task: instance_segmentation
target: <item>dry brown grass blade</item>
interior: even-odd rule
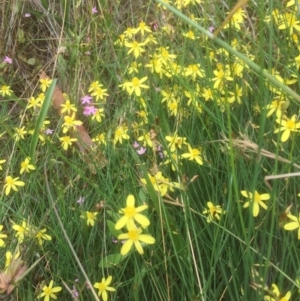
[[[76,130],[76,135],[72,135],[77,138],[76,144],[81,152],[83,159],[88,165],[93,174],[96,172],[95,168],[98,167],[102,168],[106,166],[107,160],[101,152],[97,149],[95,144],[92,140],[85,128],[81,125],[82,126],[76,126],[77,132]],[[61,105],[65,103],[65,99],[61,90],[56,86],[53,95],[53,100],[52,98],[54,108],[58,111],[59,115],[61,115]],[[41,79],[45,79],[49,78],[43,70],[40,76]]]
[[[248,139],[249,138],[241,133],[239,133],[239,134],[242,139],[231,139],[232,144],[233,146],[238,148],[244,152],[252,152],[281,162],[290,164],[294,167],[298,169],[300,169],[300,165],[291,162],[291,161],[273,153],[261,148],[260,150],[259,146],[255,143]],[[269,182],[269,180],[273,180],[292,177],[299,176],[300,176],[300,172],[297,172],[293,173],[288,173],[284,174],[274,175],[265,176],[264,181],[269,188],[270,189],[272,188]],[[223,140],[224,142],[229,143],[229,140],[226,136]]]
[[[239,134],[242,139],[231,139],[232,145],[237,148],[238,148],[244,152],[244,153],[248,152],[252,152],[272,159],[277,160],[281,162],[290,164],[298,169],[300,169],[300,165],[291,162],[291,161],[284,158],[271,152],[261,148],[255,143],[253,142],[246,136],[241,133],[239,133]],[[229,140],[226,136],[223,140],[224,142],[229,143]]]
[[[231,21],[230,20],[232,17],[236,12],[239,9],[243,6],[246,5],[249,0],[239,0],[229,13],[228,15],[223,22],[219,28],[214,31],[213,35],[216,37],[220,31],[224,28],[227,23]]]
[[[271,184],[270,186],[269,180],[284,179],[292,177],[295,177],[300,176],[300,172],[296,172],[294,173],[279,174],[277,175],[265,176],[264,180],[265,184],[270,188],[268,189],[272,189]]]

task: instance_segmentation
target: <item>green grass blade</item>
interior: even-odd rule
[[[45,99],[41,108],[41,110],[36,123],[30,146],[30,159],[34,161],[36,151],[36,147],[38,142],[39,136],[39,134],[44,122],[49,108],[51,103],[52,98],[56,84],[57,79],[53,79],[47,91],[45,97]]]

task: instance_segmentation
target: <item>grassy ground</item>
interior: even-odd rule
[[[1,1],[0,89],[0,161],[1,167],[0,288],[1,296],[7,300],[47,300],[56,296],[61,300],[219,300],[298,300],[300,285],[299,254],[300,225],[299,206],[299,94],[299,41],[300,25],[297,1],[239,1],[243,6],[226,19],[236,2],[188,0],[168,1],[172,7],[161,5],[161,1],[58,1],[38,0],[26,1]]]

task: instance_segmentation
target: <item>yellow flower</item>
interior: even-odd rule
[[[114,228],[118,230],[125,226],[131,225],[130,224],[134,226],[134,221],[138,222],[142,227],[146,227],[149,226],[150,222],[147,217],[139,213],[141,212],[148,208],[148,206],[147,205],[143,205],[138,207],[135,207],[135,199],[133,195],[128,195],[126,201],[126,207],[121,209],[120,211],[123,215],[117,222]]]
[[[273,19],[276,25],[279,25],[283,20],[283,15],[281,11],[282,10],[276,9],[275,8],[272,12],[272,16],[266,16],[264,21],[268,23],[270,23],[270,22],[273,16]]]
[[[194,148],[192,148],[188,143],[188,148],[189,152],[187,153],[182,154],[181,157],[186,158],[190,160],[195,160],[199,165],[203,165],[203,160],[201,152],[201,150]]]
[[[289,290],[285,295],[285,296],[280,297],[280,292],[276,284],[272,284],[272,287],[270,293],[273,295],[271,296],[267,296],[269,295],[264,296],[264,300],[267,301],[286,301],[290,300],[291,294],[291,293]]]
[[[30,158],[27,157],[22,163],[21,161],[21,168],[20,173],[21,175],[24,171],[28,173],[32,170],[35,170],[35,167],[34,166],[30,164]]]
[[[188,99],[187,105],[190,106],[191,104],[195,105],[198,104],[198,100],[197,99],[199,98],[200,94],[200,88],[199,84],[196,84],[196,87],[192,90],[194,91],[190,90],[191,91],[186,90],[185,89],[184,94]]]
[[[162,172],[158,172],[153,176],[150,175],[152,174],[148,174],[148,177],[154,189],[162,195],[160,196],[164,196],[168,191],[169,190],[174,191],[174,187],[177,188],[181,187],[180,186],[179,183],[175,182],[169,182],[171,181],[167,178],[163,177]],[[143,179],[142,177],[141,182],[146,185],[147,183],[147,181],[144,177]]]
[[[102,278],[101,282],[97,282],[92,286],[100,291],[98,291],[98,295],[99,297],[101,296],[103,300],[103,301],[107,301],[108,300],[108,296],[107,291],[115,291],[115,288],[109,286],[112,280],[112,276],[109,276],[107,279],[103,278]]]
[[[241,8],[237,10],[231,18],[229,22],[224,26],[224,29],[229,27],[229,25],[237,29],[237,30],[241,30],[240,24],[244,22],[243,21],[246,16],[246,15],[245,11]]]
[[[118,144],[116,143],[118,142],[122,144],[122,139],[128,140],[129,138],[128,134],[127,133],[128,129],[127,126],[121,125],[120,126],[119,125],[115,131],[114,140],[114,144]]]
[[[64,118],[64,122],[62,126],[63,126],[63,131],[64,135],[71,127],[74,130],[76,130],[76,126],[78,126],[82,125],[82,122],[78,120],[75,120],[75,113],[73,113],[72,116],[65,116]]]
[[[40,230],[39,230],[35,236],[35,237],[38,241],[39,245],[42,246],[43,242],[43,240],[47,240],[49,241],[53,238],[50,235],[46,234],[47,229],[42,229]]]
[[[192,5],[201,4],[202,0],[184,0],[184,5],[185,7],[189,5],[190,3]]]
[[[40,108],[42,104],[41,101],[41,99],[40,98],[30,97],[28,100],[27,109],[32,108],[35,110],[36,109]]]
[[[93,142],[97,142],[100,146],[100,144],[106,145],[106,137],[105,133],[101,133],[99,134],[94,138],[92,140]]]
[[[182,34],[183,36],[188,38],[192,40],[195,40],[195,35],[193,31],[191,30],[190,30],[187,32]]]
[[[286,109],[288,105],[288,101],[283,100],[282,98],[277,98],[279,99],[274,99],[270,104],[266,106],[266,109],[268,109],[267,117],[269,117],[274,113],[276,113],[276,115],[279,119],[282,115],[282,114]]]
[[[253,207],[252,208],[253,215],[254,217],[258,216],[260,208],[259,206],[260,206],[266,210],[267,209],[267,205],[262,201],[266,201],[270,199],[270,194],[262,194],[260,195],[256,190],[253,195],[253,193],[244,190],[240,192],[243,196],[249,199],[250,200],[246,202],[243,207],[246,208],[250,206],[251,203]]]
[[[242,98],[243,94],[242,88],[238,88],[240,87],[236,84],[235,86],[235,90],[234,92],[230,92],[228,93],[232,96],[228,98],[228,102],[230,103],[234,103],[232,102],[236,101],[240,104],[242,103],[241,96]]]
[[[141,53],[145,52],[145,49],[141,47],[145,45],[145,43],[139,43],[136,41],[134,41],[130,43],[129,42],[125,42],[125,47],[130,48],[128,52],[128,54],[133,53],[135,58],[137,58],[139,57]]]
[[[5,180],[5,186],[4,184],[5,193],[7,196],[10,192],[12,188],[14,191],[18,191],[17,186],[23,186],[26,184],[22,181],[18,181],[19,177],[13,178],[11,176],[7,176]]]
[[[24,125],[22,128],[14,128],[15,132],[14,136],[13,136],[15,139],[15,141],[20,141],[18,140],[23,139],[25,138],[24,135],[28,132],[25,129]]]
[[[99,81],[93,81],[90,85],[88,91],[89,92],[95,92],[97,89],[102,87],[102,84],[99,83]]]
[[[207,202],[207,205],[208,209],[205,209],[203,212],[203,214],[208,214],[207,218],[207,222],[209,223],[214,219],[220,220],[220,216],[221,214],[225,214],[226,212],[222,209],[220,205],[213,205],[213,203],[211,202]]]
[[[0,87],[0,96],[1,94],[4,98],[5,95],[10,96],[12,93],[13,92],[10,88],[10,86],[4,85]]]
[[[141,125],[148,124],[148,113],[146,111],[142,110],[141,111],[137,111],[136,113],[142,120],[140,123]],[[148,140],[147,143],[149,142]]]
[[[62,287],[53,287],[53,280],[51,280],[49,286],[46,286],[46,285],[42,288],[43,292],[37,297],[40,298],[44,297],[44,301],[48,301],[51,299],[49,298],[57,299],[55,293],[60,292],[62,289]]]
[[[71,112],[77,112],[77,110],[74,104],[71,104],[70,100],[65,100],[67,101],[63,104],[61,104],[61,113],[64,114],[64,113],[71,114]]]
[[[209,87],[208,89],[204,88],[203,91],[203,93],[201,95],[204,97],[205,101],[213,100],[213,93],[211,89]]]
[[[273,132],[276,133],[283,131],[281,138],[282,143],[283,142],[286,142],[290,136],[291,132],[299,132],[300,124],[300,122],[297,122],[297,116],[293,114],[292,118],[284,118],[286,119],[280,118],[282,117],[276,119],[276,122],[279,123],[280,127]]]
[[[300,55],[298,55],[298,56],[294,58],[297,68],[298,70],[300,67]]]
[[[165,164],[163,165],[170,164],[173,171],[178,171],[178,166],[182,164],[180,160],[181,159],[179,154],[176,152],[169,154],[168,152],[164,151],[163,154],[166,160],[162,163]]]
[[[12,227],[16,232],[15,236],[18,238],[19,243],[22,243],[24,239],[25,235],[27,235],[29,232],[29,227],[25,221],[24,222],[23,220],[21,225],[18,225],[13,222],[12,221],[13,225]]]
[[[181,65],[174,62],[171,62],[165,66],[164,73],[167,77],[171,77],[176,75],[181,76],[183,72],[182,67]]]
[[[140,96],[141,94],[141,88],[146,89],[147,89],[150,87],[144,84],[143,84],[148,78],[149,77],[144,77],[141,79],[136,78],[138,77],[134,77],[130,82],[126,82],[120,86],[124,88],[131,96],[133,92],[134,92],[136,96]]]
[[[293,34],[293,30],[295,29],[298,31],[300,31],[300,21],[297,21],[297,17],[295,13],[285,13],[283,18],[282,20],[282,24],[279,26],[277,27],[280,29],[284,29],[289,28],[289,32],[291,36]]]
[[[52,80],[50,79],[40,79],[41,86],[40,87],[43,93],[44,92],[45,92],[48,87],[49,87],[52,82]]]
[[[171,115],[176,116],[177,116],[178,113],[179,99],[176,100],[172,102],[168,102],[167,106]]]
[[[293,221],[291,222],[290,222],[284,225],[284,229],[290,231],[298,229],[298,238],[300,241],[300,212],[299,214],[299,218],[296,217],[296,216],[289,214],[287,214],[287,217]]]
[[[167,8],[165,6],[160,3],[157,3],[157,7],[162,7],[165,11]],[[170,5],[171,5],[170,1],[172,0],[162,0],[162,2],[166,3]]]
[[[7,269],[10,265],[12,261],[13,260],[14,260],[18,259],[20,255],[20,251],[18,249],[17,252],[16,251],[13,255],[11,251],[7,251],[5,254],[6,259],[5,264],[5,269]]]
[[[153,142],[151,138],[151,131],[147,132],[149,133],[145,133],[136,139],[139,140],[137,141],[143,142],[143,146],[145,147],[147,145],[152,148],[153,146]]]
[[[154,54],[150,60],[148,65],[147,63],[145,66],[145,67],[150,68],[152,74],[153,73],[155,72],[161,75],[159,76],[162,76],[162,64],[161,59],[159,59],[157,54]]]
[[[152,32],[149,26],[147,26],[145,22],[141,21],[139,24],[139,25],[135,30],[134,28],[135,33],[141,32],[141,36],[144,36],[145,32],[151,33]]]
[[[178,149],[179,149],[183,148],[181,147],[187,144],[186,139],[185,137],[181,137],[176,134],[173,135],[175,136],[166,136],[165,139],[169,142],[168,147],[169,148],[171,152],[173,152]]]
[[[3,238],[7,238],[7,236],[8,235],[4,234],[1,233],[3,228],[3,225],[0,225],[0,247],[1,247],[5,246],[5,242],[4,242]]]
[[[140,64],[142,63],[132,62],[131,61],[130,66],[128,69],[128,73],[130,74],[134,73],[138,73],[139,72],[138,68],[142,65]]]
[[[134,29],[130,27],[129,27],[122,33],[124,34],[126,38],[131,39],[136,32],[135,29]]]
[[[72,143],[77,141],[77,138],[70,138],[70,136],[62,136],[64,137],[60,137],[59,140],[61,141],[63,149],[65,150],[69,149],[67,148],[72,145]]]
[[[234,79],[228,75],[228,72],[227,72],[222,69],[219,70],[217,70],[213,71],[213,72],[215,76],[216,77],[211,80],[215,81],[213,88],[222,88],[225,80],[231,81]]]
[[[88,226],[92,226],[93,227],[95,223],[96,217],[98,214],[98,212],[92,212],[86,211],[85,213],[80,216],[82,218],[87,220],[87,224]]]
[[[5,158],[4,160],[0,160],[0,170],[3,170],[2,165],[2,164],[6,162]]]
[[[121,255],[125,255],[129,252],[133,245],[134,245],[137,251],[142,255],[144,252],[141,242],[145,243],[146,244],[153,244],[155,243],[155,239],[150,235],[145,234],[141,234],[142,230],[139,228],[134,227],[131,224],[128,228],[128,232],[126,233],[120,234],[118,237],[119,240],[126,240],[121,249]]]
[[[99,99],[104,100],[105,97],[110,96],[106,93],[107,91],[107,89],[103,89],[101,84],[99,84],[99,86],[94,89],[92,94],[91,95],[95,97],[96,97],[96,101],[99,101]]]
[[[168,48],[169,47],[164,48],[166,47],[159,47],[157,50],[158,54],[158,58],[162,60],[160,61],[165,65],[167,65],[173,61],[176,57],[176,55],[172,54],[169,53]]]
[[[197,76],[200,76],[198,77],[203,78],[204,76],[204,70],[202,69],[200,69],[200,64],[191,64],[193,65],[189,65],[186,69],[184,75],[187,76],[191,76],[193,80],[194,81],[195,81]]]
[[[45,93],[39,93],[37,99],[41,104],[42,105],[45,99]]]
[[[102,108],[100,108],[96,110],[95,114],[92,115],[92,120],[96,120],[97,122],[101,123],[102,119],[102,117],[104,117],[105,116],[103,112],[104,112],[104,109]]]

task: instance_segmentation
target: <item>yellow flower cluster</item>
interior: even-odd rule
[[[29,238],[35,238],[40,246],[42,246],[44,241],[49,241],[53,239],[50,235],[46,234],[47,230],[46,228],[40,229],[32,225],[29,225],[26,221],[22,221],[22,223],[20,224],[16,224],[12,221],[13,226],[12,227],[15,232],[15,237],[18,239],[19,243],[22,243],[26,237]]]
[[[119,235],[118,238],[120,240],[125,240],[121,249],[121,255],[126,255],[131,249],[134,246],[141,256],[144,252],[141,242],[147,244],[155,244],[155,239],[151,235],[147,234],[142,234],[142,229],[135,224],[137,223],[144,229],[150,225],[150,221],[147,217],[140,213],[148,208],[148,205],[143,205],[135,208],[135,199],[133,195],[128,195],[126,201],[126,207],[119,211],[122,216],[115,224],[115,229],[118,230],[124,227],[127,229],[127,232]]]
[[[180,188],[180,184],[176,182],[171,182],[170,179],[167,178],[162,175],[162,172],[158,171],[155,175],[147,174],[148,178],[154,189],[156,191],[162,196],[166,195],[168,191],[174,191],[174,188]],[[147,180],[146,178],[142,178],[141,181],[143,184],[147,185]]]

